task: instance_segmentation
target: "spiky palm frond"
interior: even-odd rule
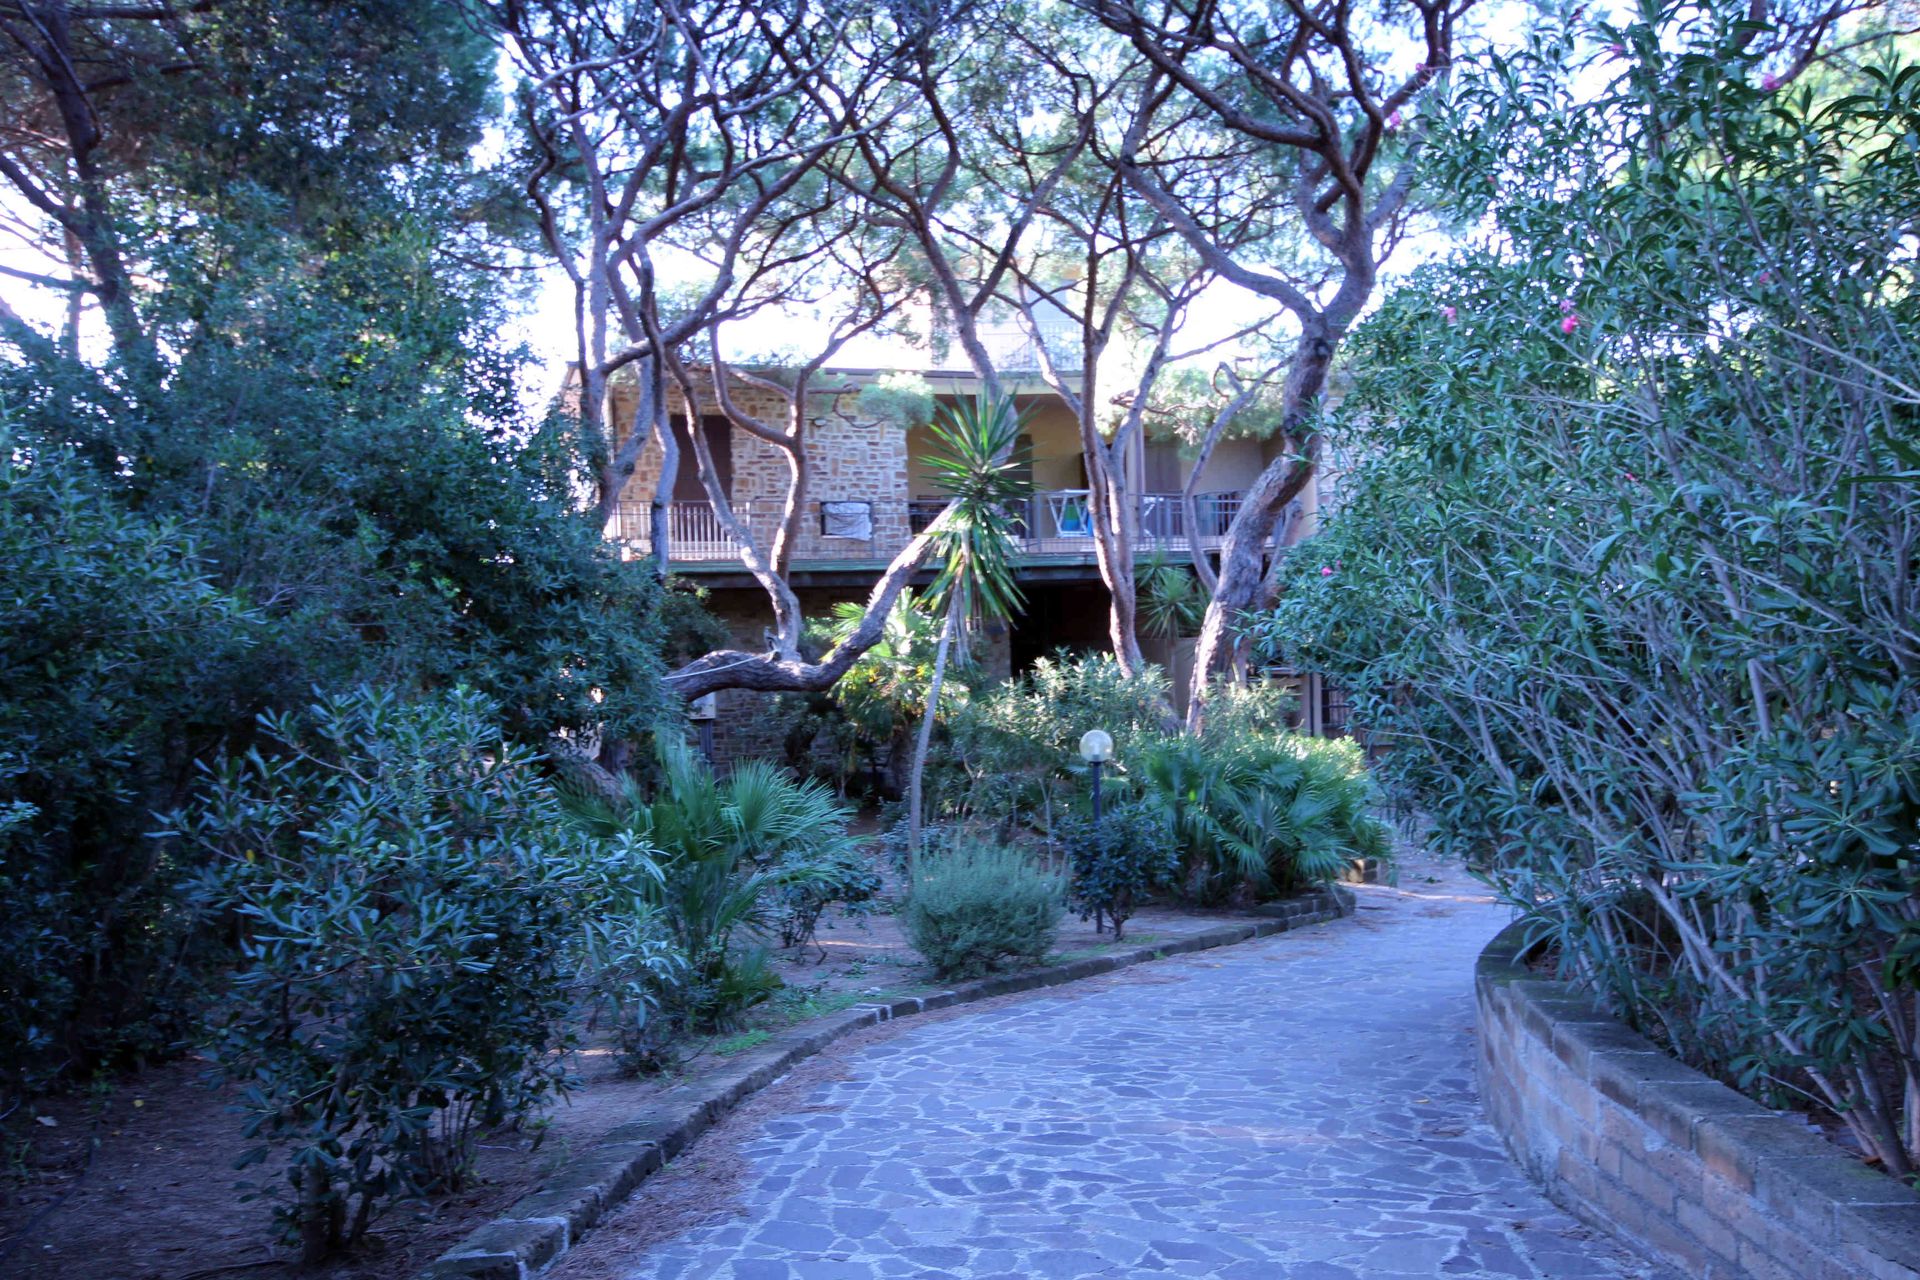
[[[926,596],[936,612],[958,607],[962,614],[1001,619],[1014,613],[1024,601],[1014,571],[1019,523],[1014,506],[1030,496],[1032,488],[1014,451],[1025,420],[1010,400],[981,398],[944,408],[930,429],[938,447],[925,461],[936,486],[953,501],[930,532],[937,568]]]
[[[1204,618],[1208,600],[1191,568],[1175,562],[1157,547],[1136,567],[1135,580],[1139,624],[1147,634],[1167,638],[1196,634]]]

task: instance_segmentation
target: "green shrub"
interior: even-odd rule
[[[1386,830],[1368,812],[1375,796],[1361,752],[1352,742],[1308,738],[1287,730],[1294,699],[1278,687],[1262,683],[1215,690],[1203,732],[1189,733],[1170,720],[1165,677],[1154,667],[1128,678],[1110,655],[1057,656],[1002,686],[979,693],[953,717],[954,759],[945,790],[954,825],[993,831],[1003,843],[1028,826],[1092,858],[1081,821],[1072,816],[1087,800],[1088,779],[1077,748],[1085,728],[1105,727],[1115,738],[1115,760],[1104,781],[1117,807],[1136,802],[1157,826],[1159,847],[1173,850],[1183,865],[1183,891],[1197,901],[1220,902],[1233,895],[1285,893],[1332,879],[1349,859],[1386,853]],[[1095,883],[1134,883],[1137,894],[1148,884],[1118,864],[1106,864],[1081,904],[1105,902],[1117,888],[1092,889]]]
[[[1289,660],[1326,672],[1352,694],[1390,786],[1431,815],[1435,847],[1479,863],[1565,970],[1679,1055],[1776,1104],[1810,1099],[1845,1121],[1858,1145],[1894,1175],[1920,1173],[1920,1065],[1914,958],[1920,951],[1920,638],[1913,627],[1920,492],[1914,388],[1920,381],[1912,212],[1920,206],[1920,70],[1910,52],[1825,63],[1777,88],[1764,82],[1737,6],[1647,9],[1605,86],[1553,47],[1521,52],[1459,100],[1461,133],[1435,137],[1442,187],[1491,200],[1461,213],[1489,233],[1388,297],[1351,350],[1353,381],[1338,421],[1362,463],[1343,478],[1339,512],[1298,553],[1264,637]]]
[[[1151,666],[1137,676],[1125,676],[1111,654],[1060,654],[1006,683],[978,694],[952,713],[952,765],[939,783],[945,808],[988,822],[1029,822],[1050,833],[1055,818],[1085,787],[1084,777],[1077,773],[1079,737],[1097,726],[1113,734],[1123,768],[1140,745],[1169,730],[1169,685],[1159,669]]]
[[[262,717],[262,748],[221,759],[211,770],[204,799],[173,819],[171,830],[208,861],[190,896],[209,918],[232,923],[242,957],[232,998],[215,1022],[212,1048],[223,1072],[240,1087],[252,1163],[284,1148],[293,1203],[281,1212],[311,1261],[354,1243],[383,1202],[459,1187],[469,1168],[477,1129],[517,1119],[566,1083],[561,1057],[579,946],[578,921],[617,896],[633,902],[658,875],[643,850],[631,845],[604,858],[570,832],[531,752],[501,741],[492,702],[468,690],[409,705],[390,693],[364,689],[320,701],[303,714]]]
[[[781,888],[775,916],[782,946],[794,949],[815,941],[817,925],[826,908],[839,904],[855,915],[870,911],[884,881],[864,853],[850,847],[815,855],[804,851],[790,852],[782,861],[783,867],[796,874]]]
[[[1064,887],[1060,877],[1039,868],[1018,851],[982,843],[960,845],[923,863],[906,905],[904,923],[913,945],[942,978],[979,976],[1007,960],[1039,962],[1051,948],[1063,911]]]
[[[1135,802],[1107,811],[1096,825],[1090,814],[1075,812],[1055,825],[1055,839],[1068,857],[1072,868],[1070,899],[1083,919],[1094,918],[1098,932],[1103,918],[1112,922],[1115,941],[1123,939],[1125,923],[1143,900],[1172,882],[1179,868],[1179,854],[1153,810]]]
[[[576,788],[567,791],[564,808],[575,827],[606,848],[637,840],[656,852],[660,876],[646,889],[686,964],[653,991],[653,999],[670,1020],[622,1049],[634,1065],[657,1066],[666,1047],[662,1037],[680,1023],[700,1032],[729,1028],[745,1010],[766,1001],[780,984],[764,956],[749,939],[771,937],[781,929],[789,905],[782,896],[832,882],[849,883],[847,811],[820,782],[793,780],[765,761],[743,762],[724,783],[680,743],[662,737],[659,744],[660,784],[650,797],[639,782],[629,778],[612,798]]]

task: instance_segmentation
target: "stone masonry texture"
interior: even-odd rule
[[[1914,1280],[1920,1276],[1920,1195],[1835,1147],[1796,1118],[1776,1113],[1675,1061],[1565,984],[1540,980],[1521,960],[1522,931],[1516,926],[1502,933],[1481,955],[1476,982],[1482,1033],[1480,1075],[1488,1113],[1522,1165],[1579,1217],[1609,1229],[1696,1280]]]
[[[750,1167],[741,1205],[627,1261],[632,1280],[1068,1280],[1083,1277],[1215,1276],[1221,1280],[1433,1280],[1437,1277],[1509,1277],[1519,1280],[1673,1280],[1673,1276],[1556,1209],[1508,1159],[1482,1117],[1474,1081],[1473,960],[1507,916],[1464,877],[1419,861],[1403,868],[1401,886],[1357,885],[1357,916],[1216,952],[1179,958],[970,1016],[907,1030],[856,1055],[848,1078],[821,1085],[801,1108],[752,1132],[741,1152]]]

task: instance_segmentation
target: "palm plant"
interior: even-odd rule
[[[1282,755],[1261,764],[1238,790],[1223,812],[1223,843],[1240,866],[1258,868],[1258,874],[1250,877],[1257,886],[1281,892],[1332,880],[1354,852],[1343,840],[1348,833],[1334,822],[1341,801],[1330,786],[1308,774],[1300,760]]]
[[[938,487],[951,501],[929,531],[938,567],[926,599],[943,621],[910,776],[908,856],[910,877],[917,865],[921,841],[923,776],[947,665],[956,645],[963,647],[969,621],[1008,618],[1023,602],[1014,571],[1017,519],[1012,505],[1030,495],[1031,485],[1012,453],[1025,420],[1008,398],[982,398],[943,409],[931,428],[938,448],[928,461]]]
[[[1197,635],[1204,618],[1208,598],[1192,569],[1171,559],[1163,549],[1156,547],[1136,568],[1135,579],[1139,624],[1146,634],[1169,639]]]
[[[777,982],[756,950],[735,953],[735,934],[769,935],[775,925],[779,890],[819,878],[823,861],[847,849],[847,811],[818,782],[793,780],[765,761],[745,762],[724,784],[681,743],[662,739],[659,749],[662,782],[651,799],[631,777],[613,797],[575,789],[564,797],[569,818],[590,835],[604,841],[642,841],[655,850],[660,876],[652,894],[685,961],[686,984],[665,1001],[699,1027],[716,1028],[770,995]]]
[[[1188,892],[1204,899],[1220,898],[1243,884],[1257,893],[1283,893],[1334,879],[1349,859],[1385,853],[1386,831],[1368,811],[1373,792],[1352,746],[1286,735],[1235,741],[1214,730],[1155,740],[1140,750],[1134,770],[1143,805],[1186,859]]]

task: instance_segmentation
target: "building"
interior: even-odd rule
[[[809,489],[789,579],[809,618],[825,616],[838,601],[863,600],[894,556],[945,506],[926,460],[936,451],[929,429],[864,419],[851,409],[860,389],[895,370],[835,369],[823,372],[807,408]],[[1017,515],[1022,547],[1017,570],[1028,603],[1004,634],[989,637],[985,665],[998,673],[1016,672],[1056,649],[1106,649],[1108,594],[1098,574],[1087,508],[1087,475],[1075,418],[1040,376],[1031,338],[1011,327],[985,332],[1004,386],[1029,417],[1021,443],[1035,492]],[[1176,560],[1217,551],[1245,489],[1276,454],[1278,442],[1236,438],[1219,443],[1197,487],[1197,521],[1189,528],[1182,499],[1193,465],[1176,443],[1141,441],[1130,461],[1139,511],[1139,556],[1157,550]],[[672,398],[682,458],[669,515],[670,570],[708,589],[710,608],[744,649],[764,649],[773,618],[765,593],[739,560],[738,548],[716,516],[694,467],[683,399]],[[784,452],[702,405],[701,431],[732,506],[764,551],[769,546],[790,482]],[[759,694],[723,690],[711,706],[715,755],[730,758],[773,749]],[[650,554],[649,510],[660,475],[660,449],[650,442],[626,488],[607,535],[634,557]],[[775,392],[736,379],[729,391],[739,410],[771,422],[785,422],[789,403]],[[956,403],[979,394],[979,380],[971,371],[919,370],[938,402]],[[1143,648],[1182,684],[1188,644],[1142,637]],[[1308,486],[1281,537],[1291,544],[1313,531],[1318,487]],[[614,384],[610,412],[614,422],[631,422],[633,391]]]

